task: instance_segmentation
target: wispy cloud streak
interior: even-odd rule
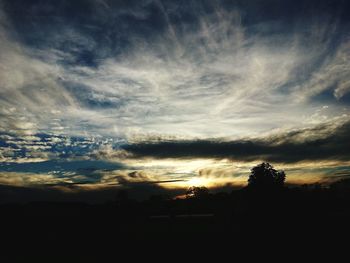
[[[184,10],[179,6],[167,3],[155,3],[151,1],[139,9],[121,8],[115,17],[110,15],[107,2],[96,2],[96,12],[106,12],[107,19],[123,22],[125,26],[130,27],[130,35],[120,35],[129,44],[121,47],[125,52],[112,52],[107,44],[98,46],[96,39],[75,25],[59,24],[57,32],[51,40],[46,40],[47,47],[37,48],[23,44],[12,32],[16,29],[2,11],[1,42],[1,89],[2,113],[5,120],[2,124],[2,130],[21,130],[16,126],[31,125],[33,129],[75,135],[89,134],[131,138],[136,136],[173,135],[205,138],[210,137],[252,135],[279,127],[299,128],[307,126],[318,107],[329,106],[324,116],[329,119],[349,112],[342,102],[348,91],[349,75],[349,38],[341,32],[345,25],[330,14],[317,14],[309,20],[297,16],[292,18],[294,22],[293,30],[283,24],[266,19],[255,23],[247,23],[241,7],[225,8],[220,4],[189,6],[189,19],[178,20],[178,16],[185,15]],[[145,31],[153,32],[149,37],[141,37],[137,27],[143,22]],[[329,90],[331,95],[326,102],[313,98]],[[89,56],[95,57],[102,52],[106,55],[92,64],[85,61]],[[147,24],[157,18],[165,25],[157,27]],[[133,30],[127,15],[137,20]],[[96,20],[96,26],[105,32],[106,28],[100,25],[101,20]],[[323,122],[324,118],[314,119],[314,123]],[[81,55],[79,50],[86,50],[86,55]],[[158,11],[157,15],[152,13],[153,8]],[[62,20],[69,18],[62,16]]]

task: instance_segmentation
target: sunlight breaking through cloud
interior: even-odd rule
[[[328,181],[333,170],[337,174],[337,166],[347,169],[349,157],[347,146],[349,120],[350,54],[349,22],[346,9],[341,1],[325,8],[323,1],[312,7],[298,1],[290,5],[249,1],[244,5],[237,1],[198,1],[180,2],[151,0],[126,3],[93,0],[85,2],[64,0],[59,2],[12,1],[2,0],[0,7],[0,183],[9,184],[81,184],[88,185],[127,184],[144,182],[165,185],[184,185],[201,183],[210,185],[241,184],[245,182],[249,167],[259,161],[266,160],[290,167],[298,165],[298,170],[289,170],[294,181]],[[55,163],[59,161],[68,163],[60,172],[34,163]],[[304,166],[318,163],[334,162],[338,164],[319,170]],[[92,162],[88,170],[84,162]],[[115,168],[120,163],[125,166]]]

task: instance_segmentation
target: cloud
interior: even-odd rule
[[[6,172],[8,173],[0,173],[0,184],[5,185],[13,185],[17,186],[32,185],[42,185],[55,183],[56,184],[57,184],[63,181],[57,178],[56,179],[53,175],[31,174],[26,174],[24,175],[20,173]]]
[[[151,143],[143,142],[127,145],[122,148],[132,154],[134,158],[143,158],[147,157],[156,158],[212,158],[223,159],[228,158],[234,160],[243,161],[264,160],[274,162],[297,162],[309,160],[349,160],[348,148],[347,141],[349,141],[350,127],[350,121],[344,119],[335,124],[333,122],[309,128],[281,133],[263,138],[230,141],[216,140],[190,140],[174,141],[152,142]]]
[[[127,158],[131,155],[129,153],[121,149],[113,149],[113,146],[110,144],[105,144],[107,145],[103,145],[97,149],[92,151],[90,155],[89,156],[90,158],[100,160],[122,160]]]
[[[1,103],[0,114],[3,120],[0,126],[0,131],[15,132],[21,134],[32,134],[44,128],[43,124],[48,123],[52,117],[51,112],[54,111],[58,112],[65,106],[74,105],[74,102],[64,88],[57,81],[61,74],[61,70],[55,63],[54,59],[55,53],[47,51],[42,51],[29,48],[20,43],[19,38],[13,31],[13,27],[2,10],[0,10],[1,23],[0,24],[0,39],[1,43],[0,48],[0,99]],[[45,53],[44,57],[40,59],[40,55]]]
[[[306,15],[311,11],[299,1],[287,11],[286,7],[272,1],[267,6],[273,5],[279,12],[259,15],[260,3],[242,5],[219,2],[188,3],[184,5],[168,2],[149,1],[125,4],[106,1],[88,1],[84,6],[64,0],[58,7],[54,2],[46,5],[22,2],[32,15],[18,16],[19,6],[6,0],[1,15],[0,98],[1,102],[2,130],[31,134],[38,131],[69,135],[110,136],[132,140],[141,136],[175,136],[203,138],[229,136],[256,135],[278,127],[300,128],[307,126],[317,107],[323,107],[316,97],[323,92],[330,91],[329,108],[325,116],[328,120],[350,111],[341,103],[348,92],[349,54],[348,36],[344,31],[349,22],[341,16],[346,8],[340,3],[322,10],[323,2],[313,8],[314,14],[308,18],[299,14],[294,7],[298,6]],[[323,123],[323,118],[315,119],[314,123]]]
[[[350,66],[348,62],[350,57],[350,44],[349,39],[345,39],[335,50],[335,54],[329,55],[329,49],[321,51],[326,54],[325,57],[317,71],[311,72],[309,79],[300,85],[295,86],[296,92],[296,96],[301,96],[301,99],[309,99],[325,90],[332,90],[335,98],[339,100],[349,91],[349,85],[350,81],[349,76]]]
[[[0,160],[4,165],[0,169],[6,182],[13,176],[13,183],[30,184],[27,175],[40,182],[67,184],[76,187],[94,188],[110,185],[172,184],[179,180],[187,183],[193,177],[201,177],[201,181],[244,179],[250,165],[260,160],[282,163],[305,162],[333,161],[346,162],[349,158],[347,147],[349,128],[349,32],[348,5],[343,1],[333,1],[332,5],[325,1],[282,3],[274,0],[237,2],[215,1],[186,2],[160,1],[130,1],[126,2],[101,0],[52,2],[14,1],[2,0],[0,6]],[[233,160],[245,163],[244,168],[230,168]],[[62,160],[61,171],[46,165],[55,165]],[[228,157],[228,163],[213,164]]]
[[[8,131],[10,132],[0,132],[0,160],[3,162],[11,162],[15,163],[44,161],[62,158],[65,159],[88,159],[89,155],[93,159],[100,159],[102,158],[109,159],[105,152],[110,145],[117,144],[119,140],[108,138],[82,137],[74,137],[61,135],[42,133],[36,133],[29,135]],[[116,154],[114,151],[113,155],[116,159]]]
[[[187,180],[181,179],[174,179],[170,177],[164,179],[164,175],[154,173],[150,171],[138,170],[126,170],[122,171],[117,169],[116,171],[106,172],[102,177],[100,183],[106,185],[115,185],[128,186],[153,184],[157,184],[157,185],[173,183],[183,182]]]

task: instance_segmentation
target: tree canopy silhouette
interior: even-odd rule
[[[283,187],[286,176],[284,171],[280,170],[281,171],[274,169],[272,165],[266,162],[264,162],[256,166],[251,169],[251,173],[248,180],[248,186],[250,187],[263,189],[264,188],[274,188]]]

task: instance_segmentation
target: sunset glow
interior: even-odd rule
[[[53,189],[78,192],[83,189],[126,188],[149,187],[148,196],[158,191],[201,185],[214,189],[229,186],[246,186],[251,167],[266,160],[287,172],[287,184],[323,183],[328,184],[347,178],[350,173],[349,137],[350,129],[350,42],[348,17],[341,3],[332,5],[324,4],[307,5],[303,2],[287,5],[274,2],[266,5],[259,1],[249,1],[245,4],[235,1],[145,1],[125,3],[105,0],[69,1],[13,1],[1,0],[0,8],[0,184],[6,186]]]

